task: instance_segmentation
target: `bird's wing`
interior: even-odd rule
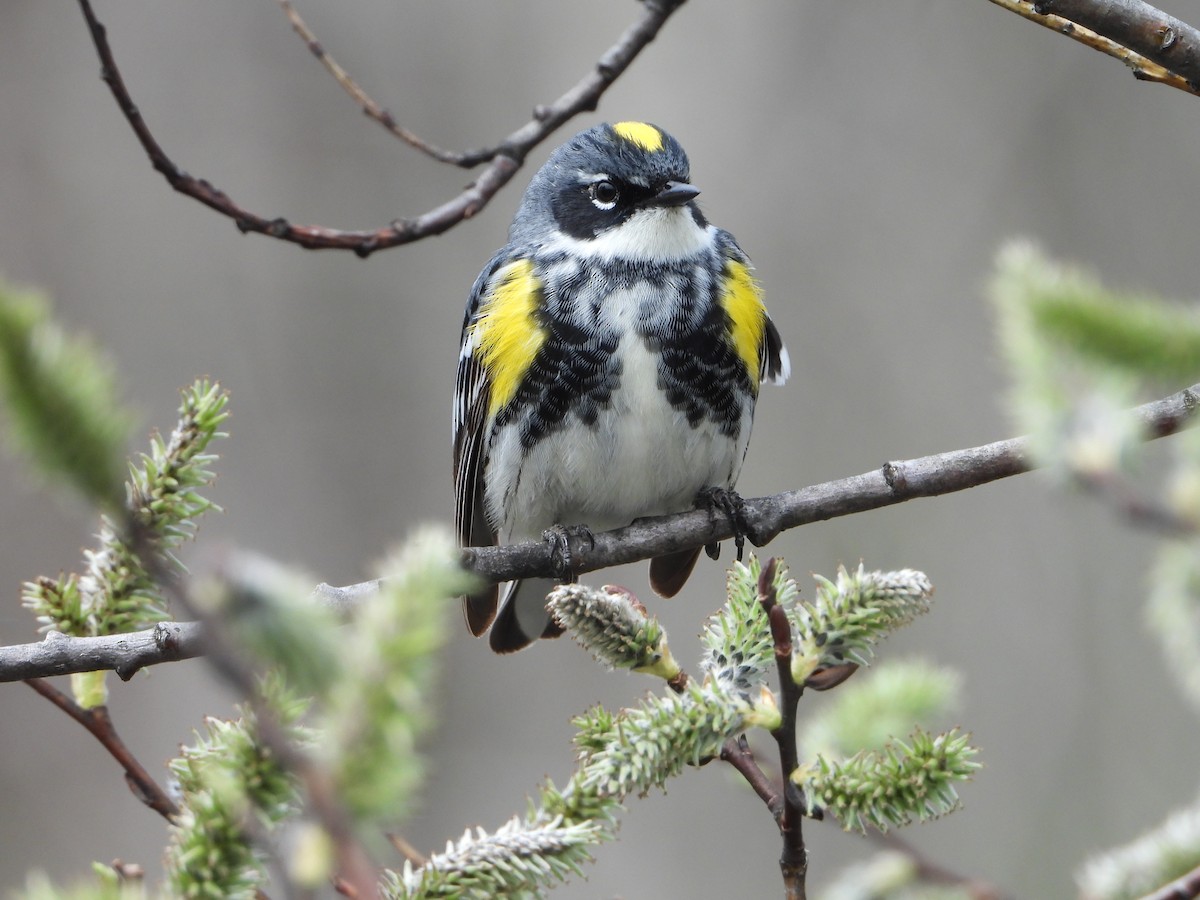
[[[489,408],[491,396],[491,381],[476,352],[476,342],[472,327],[487,296],[494,275],[509,258],[507,251],[501,251],[487,265],[476,280],[468,301],[461,337],[453,407],[453,472],[456,532],[461,546],[489,546],[496,543],[496,533],[488,519],[485,508],[483,475],[485,466]],[[464,597],[464,611],[470,631],[477,636],[485,632],[495,616],[498,598],[498,585],[490,585],[479,593]]]

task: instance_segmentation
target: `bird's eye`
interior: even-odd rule
[[[620,195],[619,189],[611,181],[603,180],[590,185],[589,194],[594,205],[601,210],[609,210],[614,207]]]

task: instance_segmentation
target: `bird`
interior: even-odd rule
[[[768,313],[750,261],[730,233],[709,223],[698,204],[687,155],[676,139],[653,123],[626,121],[585,129],[557,148],[530,181],[510,227],[507,242],[484,267],[471,288],[463,323],[453,406],[453,471],[456,529],[460,546],[488,546],[534,539],[563,540],[563,529],[601,530],[627,525],[638,518],[688,511],[706,496],[731,497],[747,450],[760,383],[787,381],[791,364],[779,332]],[[476,637],[488,632],[491,649],[506,654],[562,632],[545,611],[545,595],[557,582],[538,578],[489,586],[462,599],[467,625]],[[684,585],[699,555],[698,547],[657,557],[650,562],[650,586],[662,596],[672,596]]]

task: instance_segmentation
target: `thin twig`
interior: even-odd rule
[[[366,115],[377,122],[399,139],[439,161],[467,168],[471,168],[490,159],[494,152],[489,156],[480,156],[478,152],[461,153],[444,149],[431,144],[397,122],[391,113],[373,100],[326,50],[315,34],[295,9],[290,0],[275,0],[288,18],[295,32],[305,41],[308,48],[340,85],[361,107]]]
[[[602,95],[658,33],[667,20],[687,0],[643,0],[643,13],[580,81],[551,104],[537,107],[531,120],[506,137],[492,149],[474,154],[480,160],[489,160],[486,166],[461,193],[439,206],[413,218],[401,219],[374,230],[339,230],[316,225],[294,225],[281,217],[265,217],[241,207],[219,188],[182,170],[158,144],[126,87],[109,44],[104,26],[95,15],[89,0],[78,0],[101,63],[101,75],[152,163],[174,189],[231,218],[242,232],[260,233],[310,249],[348,249],[363,258],[380,249],[398,246],[443,232],[478,213],[518,171],[529,152],[569,119],[580,113],[595,109]]]
[[[778,823],[783,811],[782,793],[767,774],[760,767],[754,757],[744,734],[727,740],[722,747],[720,758],[737,770],[766,805],[769,811]]]
[[[146,805],[168,820],[172,820],[179,808],[136,758],[120,737],[105,706],[84,709],[71,698],[48,682],[38,679],[32,679],[24,682],[67,714],[91,733],[124,770],[126,781],[132,793]]]
[[[1138,79],[1164,84],[1200,97],[1200,83],[1197,78],[1200,68],[1200,34],[1190,26],[1139,0],[1098,3],[1092,0],[989,0],[994,4],[1124,62]],[[1120,7],[1118,14],[1110,15],[1111,8]]]
[[[803,796],[789,778],[799,765],[796,726],[797,708],[804,686],[796,683],[791,671],[792,653],[791,626],[784,608],[778,605],[774,583],[777,563],[773,557],[763,564],[758,580],[758,600],[767,616],[772,635],[779,680],[779,706],[782,722],[772,733],[778,747],[783,785],[782,794],[782,807],[775,816],[784,843],[779,863],[787,900],[804,900],[806,893],[807,856],[802,829],[804,814]]]
[[[759,546],[781,531],[814,522],[876,509],[915,499],[953,493],[1034,469],[1026,438],[1016,438],[977,447],[886,464],[877,470],[797,490],[745,501],[744,512]],[[139,668],[202,654],[201,627],[198,623],[168,623],[151,630],[104,638],[70,638],[54,634],[37,643],[0,647],[0,682],[112,668],[126,678]],[[732,524],[704,509],[640,521],[624,528],[593,534],[594,544],[572,549],[574,570],[581,573],[649,558],[689,547],[697,547],[732,537]],[[463,549],[463,565],[487,580],[502,581],[555,574],[555,559],[545,543],[535,541],[503,546]],[[1131,411],[1143,420],[1147,440],[1169,436],[1192,424],[1200,403],[1200,384]],[[377,589],[376,581],[342,587],[319,585],[314,595],[341,608],[354,605],[361,596]]]

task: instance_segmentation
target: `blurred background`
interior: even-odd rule
[[[204,519],[197,549],[234,543],[304,567],[316,582],[352,583],[419,522],[451,523],[449,412],[463,303],[475,275],[504,238],[525,183],[555,144],[599,120],[646,119],[667,127],[688,149],[705,211],[751,253],[794,363],[787,387],[764,390],[740,491],[751,497],[863,472],[884,463],[1011,436],[986,284],[997,248],[1010,236],[1034,237],[1053,255],[1087,263],[1111,283],[1189,299],[1200,276],[1194,219],[1200,100],[1134,79],[1123,65],[979,0],[901,0],[887,4],[692,0],[590,114],[568,123],[484,212],[441,237],[362,259],[239,234],[232,222],[173,192],[151,168],[98,75],[98,61],[74,3],[8,0],[0,8],[0,272],[50,292],[62,323],[108,349],[145,430],[171,428],[180,385],[210,374],[232,391],[232,414],[213,497],[226,511]],[[1073,871],[1087,853],[1127,840],[1194,795],[1197,728],[1142,625],[1143,580],[1153,544],[1089,498],[1061,494],[1036,475],[792,531],[773,542],[811,597],[810,571],[832,574],[838,563],[925,569],[937,587],[935,610],[882,647],[885,657],[922,655],[962,671],[965,700],[959,723],[972,730],[986,767],[963,791],[963,811],[904,835],[935,860],[1024,896],[1071,896]],[[134,100],[174,161],[261,214],[333,227],[373,228],[444,202],[471,178],[409,150],[367,119],[316,62],[269,0],[155,4],[97,3]],[[464,148],[495,142],[575,82],[640,11],[633,2],[298,3],[327,49],[403,124],[441,146]],[[429,742],[430,776],[418,813],[398,828],[414,846],[432,852],[470,825],[499,826],[546,775],[563,782],[571,770],[570,717],[593,703],[632,703],[651,683],[603,672],[566,639],[498,659],[462,627],[450,642],[437,695],[442,724]],[[0,687],[0,894],[21,885],[29,868],[84,878],[90,860],[136,860],[157,875],[165,827],[130,795],[116,766],[80,728],[20,683]],[[778,837],[763,804],[717,765],[679,777],[668,793],[630,802],[618,840],[558,897],[778,896]],[[4,455],[0,460],[0,641],[37,640],[33,618],[18,606],[22,580],[76,567],[97,526],[91,510]],[[156,773],[208,714],[229,715],[233,700],[197,660],[111,683],[113,717],[138,755]],[[681,597],[653,603],[681,660],[694,659],[702,618],[720,603],[723,566],[704,560]],[[806,825],[815,888],[875,847],[829,823]],[[598,576],[649,596],[643,565]],[[1171,11],[1196,22],[1200,5]]]

